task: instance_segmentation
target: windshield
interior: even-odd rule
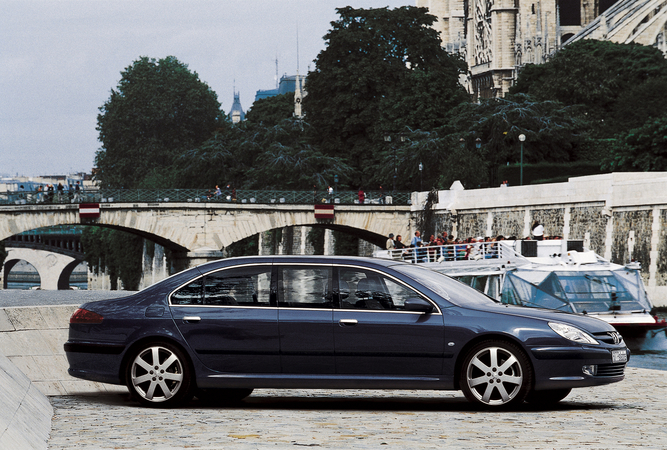
[[[623,268],[618,270],[582,271],[564,271],[546,272],[523,270],[518,270],[508,273],[503,287],[502,298],[503,303],[546,308],[581,313],[626,312],[650,310],[651,306],[646,296],[641,277],[638,271]]]
[[[495,302],[494,300],[467,285],[444,274],[422,267],[415,265],[402,265],[392,266],[392,269],[402,273],[418,282],[447,300],[457,305],[462,306],[472,304],[470,303],[487,305]]]

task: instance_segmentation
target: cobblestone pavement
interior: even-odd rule
[[[249,449],[309,447],[339,449],[429,449],[434,448],[486,449],[509,448],[532,449],[607,449],[626,448],[667,449],[667,387],[666,372],[647,369],[628,368],[623,382],[601,387],[576,389],[564,401],[547,410],[526,405],[517,410],[504,412],[486,412],[467,402],[460,392],[403,391],[257,390],[238,407],[204,405],[195,399],[186,407],[173,410],[142,408],[130,400],[127,393],[54,397],[50,398],[55,411],[49,449]]]

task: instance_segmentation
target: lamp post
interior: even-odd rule
[[[520,143],[520,184],[522,187],[523,183],[523,148],[526,137],[523,133],[518,136]]]
[[[394,195],[396,191],[397,173],[397,163],[396,146],[392,144],[392,134],[386,131],[383,138],[385,143],[391,146],[393,153],[394,169],[393,182],[393,186],[392,195]],[[398,137],[400,144],[406,143],[407,137],[405,133],[401,132],[402,133],[398,133]]]
[[[422,162],[419,163],[420,181],[420,191],[423,191],[423,166]]]

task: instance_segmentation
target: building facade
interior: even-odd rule
[[[665,48],[665,28],[667,10],[664,6],[664,0],[621,0],[616,3],[611,0],[417,0],[417,6],[426,7],[438,20],[434,26],[441,34],[443,45],[449,52],[461,54],[468,64],[469,72],[466,87],[475,98],[490,98],[503,96],[513,84],[521,67],[526,64],[542,64],[552,54],[568,42],[583,38],[604,39],[625,43],[634,42]],[[609,33],[617,28],[619,32]],[[590,30],[581,35],[584,29]]]

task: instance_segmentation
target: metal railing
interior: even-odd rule
[[[504,243],[504,242],[480,242],[451,244],[438,246],[424,245],[420,247],[407,247],[403,249],[381,250],[374,252],[375,257],[412,262],[413,263],[438,263],[464,261],[488,261],[486,260],[505,261],[514,260],[520,256],[515,252],[511,246]]]
[[[198,189],[97,189],[96,190],[66,191],[48,191],[40,192],[18,191],[0,193],[0,204],[9,205],[76,203],[94,202],[99,203],[155,203],[178,202],[200,202],[264,204],[314,204],[329,203],[345,205],[359,204],[358,191],[339,191],[331,195],[325,190],[298,191],[278,190],[223,190],[217,196],[214,190]],[[388,193],[377,191],[367,191],[365,195],[364,204],[379,204],[409,205],[411,201],[411,192],[405,192]]]

